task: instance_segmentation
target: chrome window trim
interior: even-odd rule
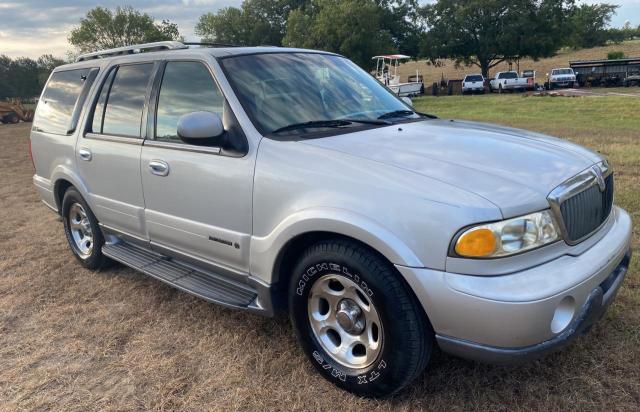
[[[87,139],[100,140],[118,143],[128,144],[135,145],[142,145],[143,139],[136,137],[129,137],[103,134],[99,134],[88,132],[83,137]]]
[[[154,140],[145,140],[143,144],[144,146],[174,150],[184,151],[188,152],[221,155],[221,147],[213,147],[199,146],[191,145],[183,143],[177,143]]]
[[[561,212],[561,204],[566,200],[594,186],[599,185],[599,180],[597,174],[593,171],[594,167],[600,168],[601,176],[605,179],[614,172],[606,160],[596,164],[581,172],[577,175],[567,180],[551,191],[547,198],[553,213],[559,226],[562,237],[567,244],[572,246],[582,242],[600,229],[608,220],[609,216],[594,230],[581,238],[576,240],[571,240]],[[604,192],[604,189],[600,188],[600,192]]]

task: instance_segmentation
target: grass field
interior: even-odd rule
[[[489,366],[436,354],[423,376],[405,392],[389,400],[365,400],[342,392],[320,378],[300,352],[287,318],[268,319],[215,306],[176,290],[121,266],[97,273],[82,269],[68,251],[61,224],[38,199],[31,182],[33,170],[28,155],[28,124],[0,126],[0,346],[0,410],[249,410],[494,410],[638,410],[640,403],[640,287],[638,258],[634,258],[630,274],[605,318],[587,335],[562,352],[516,368]],[[640,137],[639,100],[627,97],[551,98],[494,95],[416,99],[417,108],[442,116],[489,121],[551,133],[586,145],[609,156],[617,172],[617,203],[631,212],[636,223],[640,217]],[[636,225],[633,242],[636,250],[640,244],[640,233]]]
[[[640,57],[640,40],[633,40],[617,44],[580,50],[564,49],[558,52],[556,56],[535,61],[531,59],[523,59],[520,63],[520,71],[527,69],[536,70],[538,83],[543,84],[546,73],[550,73],[553,68],[569,67],[569,61],[579,60],[606,59],[609,51],[621,51],[630,57]],[[480,73],[480,69],[476,66],[464,67],[466,66],[456,67],[453,61],[442,60],[442,65],[437,67],[429,64],[424,61],[409,62],[400,66],[399,72],[403,82],[410,75],[414,75],[417,69],[424,77],[425,84],[429,85],[442,79],[442,75],[446,80],[461,79],[468,73]],[[491,74],[509,69],[508,63],[503,63],[491,69]],[[515,63],[512,70],[518,70]]]

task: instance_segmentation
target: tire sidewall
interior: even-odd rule
[[[291,318],[300,342],[315,368],[328,380],[340,387],[362,395],[380,392],[387,392],[386,388],[392,386],[397,377],[393,376],[395,370],[391,366],[396,364],[401,343],[393,340],[399,336],[396,330],[397,324],[385,309],[392,307],[389,297],[380,281],[357,262],[335,253],[328,252],[306,256],[300,261],[294,270],[290,286],[290,298]],[[366,368],[351,369],[339,363],[326,353],[313,333],[308,316],[308,301],[310,292],[315,282],[327,273],[344,277],[359,285],[376,308],[382,324],[382,349],[376,360]]]
[[[65,235],[69,244],[70,249],[74,255],[82,265],[88,268],[95,268],[99,267],[103,260],[103,256],[101,250],[104,243],[104,238],[98,224],[98,221],[87,203],[78,191],[74,188],[70,188],[65,193],[62,204],[62,216]],[[74,203],[79,203],[84,208],[90,223],[93,236],[93,246],[91,254],[85,257],[80,254],[74,241],[71,233],[69,219],[69,210]]]

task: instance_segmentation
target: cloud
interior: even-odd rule
[[[20,56],[37,57],[43,54],[52,54],[63,58],[70,49],[67,38],[71,30],[90,9],[96,7],[95,0],[11,0],[0,3],[0,53],[15,57]],[[193,29],[200,15],[229,6],[239,6],[242,0],[133,0],[126,2],[122,0],[102,0],[100,6],[113,9],[124,4],[129,4],[136,9],[149,14],[158,21],[167,19],[177,24],[181,33],[188,40],[196,40]]]

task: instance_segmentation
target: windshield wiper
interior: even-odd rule
[[[415,114],[415,112],[410,110],[396,110],[384,114],[378,117],[378,119],[384,119],[395,118],[406,117]]]
[[[415,111],[407,110],[398,110],[386,113],[378,117],[378,119],[384,119],[395,118],[406,117],[414,114],[419,116],[424,117],[431,119],[437,119],[438,117],[434,115]]]
[[[296,130],[312,128],[336,128],[348,126],[354,123],[381,125],[388,125],[392,123],[384,120],[368,119],[336,119],[332,120],[321,120],[304,122],[291,124],[277,129],[270,133],[274,134],[282,132]]]

